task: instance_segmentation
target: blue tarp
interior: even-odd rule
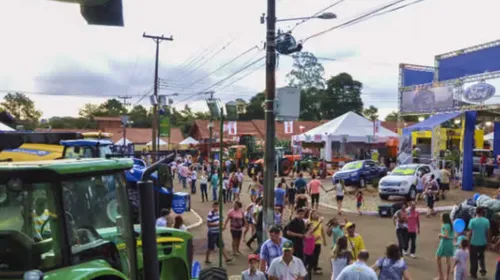
[[[463,114],[460,112],[452,112],[454,113],[449,113],[437,114],[428,118],[421,122],[408,127],[404,129],[404,132],[408,133],[414,131],[429,131],[433,129],[435,127],[451,119],[455,118],[461,114]]]

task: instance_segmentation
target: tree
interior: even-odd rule
[[[371,105],[367,108],[363,109],[362,113],[364,117],[365,117],[373,121],[377,120],[379,116],[378,113],[378,108],[375,107]]]
[[[312,53],[308,52],[299,52],[292,55],[293,61],[293,68],[291,72],[286,76],[289,82],[289,86],[297,87],[301,89],[305,89],[309,88],[314,87],[321,89],[325,88],[325,82],[323,77],[324,73],[324,68],[321,63],[319,63],[316,57]]]
[[[22,93],[9,93],[4,97],[4,101],[0,103],[1,108],[8,112],[16,119],[16,123],[23,124],[25,128],[30,129],[34,128],[41,118],[42,112],[36,109],[34,102],[27,96]]]
[[[119,100],[113,98],[107,100],[103,103],[99,105],[88,103],[84,105],[84,107],[79,110],[79,116],[86,118],[90,118],[98,116],[102,117],[103,116],[120,116],[126,114],[128,110]]]
[[[352,78],[352,76],[346,73],[341,73],[338,75],[330,78],[327,82],[327,88],[318,93],[314,101],[317,103],[316,108],[321,114],[321,119],[326,119],[330,120],[351,111],[361,115],[363,108],[363,104],[361,96],[362,83]]]
[[[390,122],[397,122],[399,113],[395,111],[393,111],[385,117],[385,121]],[[420,116],[411,115],[409,116],[402,116],[402,121],[407,122],[418,122],[418,117]]]
[[[246,107],[246,112],[242,114],[239,115],[239,119],[243,121],[244,120],[265,119],[264,107],[265,97],[265,93],[261,92],[252,97],[248,103]]]
[[[99,105],[94,104],[90,103],[86,103],[80,110],[79,108],[79,116],[83,118],[91,118],[97,114],[99,110]]]
[[[152,117],[151,115],[145,107],[141,105],[137,105],[132,108],[128,114],[129,118],[129,122],[130,120],[132,122],[131,126],[133,127],[142,128],[150,128],[152,125]]]
[[[238,98],[235,100],[236,104],[237,113],[240,115],[242,115],[246,113],[248,105],[247,101],[241,98]]]
[[[299,119],[306,121],[318,121],[322,119],[322,115],[319,109],[321,102],[322,98],[324,98],[324,91],[313,87],[301,91],[300,102],[300,112]]]
[[[98,114],[94,116],[119,116],[123,115],[127,113],[127,110],[123,103],[118,100],[113,98],[114,99],[109,99],[105,102],[100,105],[99,106],[97,113]]]
[[[43,123],[39,125],[40,127],[44,128],[48,128],[48,127],[56,129],[94,129],[97,127],[95,122],[92,119],[80,117],[81,118],[65,117],[53,117],[49,119],[47,123]]]

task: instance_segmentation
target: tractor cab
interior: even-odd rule
[[[63,152],[63,158],[69,158],[67,159],[76,158],[104,158],[108,155],[112,155],[112,150],[111,148],[113,144],[110,140],[92,139],[82,139],[78,140],[64,140],[59,143],[64,147]]]
[[[130,159],[63,159],[55,161],[0,163],[0,186],[6,187],[8,195],[15,198],[0,206],[0,243],[2,247],[0,251],[0,279],[22,279],[29,274],[30,279],[121,279],[140,279],[143,267],[142,258],[141,231],[139,225],[134,225],[131,216],[131,201],[127,192],[127,184],[124,171],[132,168],[134,162]],[[160,263],[160,279],[191,279],[192,247],[192,236],[189,232],[168,228],[156,228],[158,259]],[[109,219],[108,202],[112,197],[116,198],[116,215],[114,219]]]

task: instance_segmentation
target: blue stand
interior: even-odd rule
[[[493,153],[495,162],[495,166],[498,167],[497,157],[500,155],[500,122],[495,122],[494,125],[494,136],[493,140],[491,144],[493,145]]]
[[[462,190],[469,191],[473,191],[473,152],[474,146],[475,126],[477,115],[477,111],[470,111],[464,113],[465,119],[464,125],[463,148],[463,165]]]

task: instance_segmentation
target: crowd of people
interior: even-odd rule
[[[320,254],[329,254],[331,261],[331,279],[411,279],[405,256],[416,258],[417,250],[417,239],[420,232],[420,216],[416,208],[419,199],[402,204],[401,209],[394,214],[393,219],[397,243],[387,245],[385,255],[369,265],[370,255],[365,246],[363,238],[356,230],[356,224],[342,217],[342,203],[348,194],[342,181],[332,179],[332,187],[326,186],[313,174],[307,182],[300,172],[290,183],[283,177],[274,190],[274,225],[267,229],[268,239],[263,241],[263,213],[262,206],[264,185],[262,172],[255,174],[247,185],[243,186],[244,176],[241,169],[234,171],[224,168],[223,177],[219,179],[219,173],[207,166],[198,169],[187,164],[177,164],[176,169],[181,184],[186,187],[190,186],[192,194],[197,194],[196,182],[199,182],[202,203],[209,201],[207,192],[211,192],[212,208],[207,216],[207,247],[205,263],[210,264],[210,254],[220,245],[226,262],[231,262],[234,256],[241,255],[240,247],[242,242],[255,253],[248,256],[249,269],[242,272],[242,279],[308,279],[325,273],[323,268],[319,266]],[[484,211],[479,207],[476,216],[470,222],[467,230],[456,236],[449,213],[442,213],[441,218],[442,227],[439,234],[436,253],[437,279],[442,280],[454,279],[463,280],[467,274],[474,278],[479,274],[486,275],[485,259],[485,250],[490,241],[488,219],[484,218]],[[326,193],[333,191],[337,202],[337,216],[327,221],[318,213],[321,189]],[[445,177],[435,189],[433,177],[427,182],[420,181],[429,207],[429,215],[433,214],[433,203],[438,196],[444,194],[442,184],[449,184]],[[232,203],[232,208],[227,212],[226,217],[221,217],[218,199],[220,180],[222,180],[223,203]],[[225,250],[218,225],[223,222],[222,231],[229,227],[232,239],[230,252]],[[351,199],[355,200],[358,213],[362,215],[363,192],[359,189]],[[250,203],[244,206],[239,198],[242,192],[249,193]],[[467,262],[471,268],[467,272]],[[327,238],[332,238],[331,242],[327,242]],[[197,178],[197,172],[202,173]]]

